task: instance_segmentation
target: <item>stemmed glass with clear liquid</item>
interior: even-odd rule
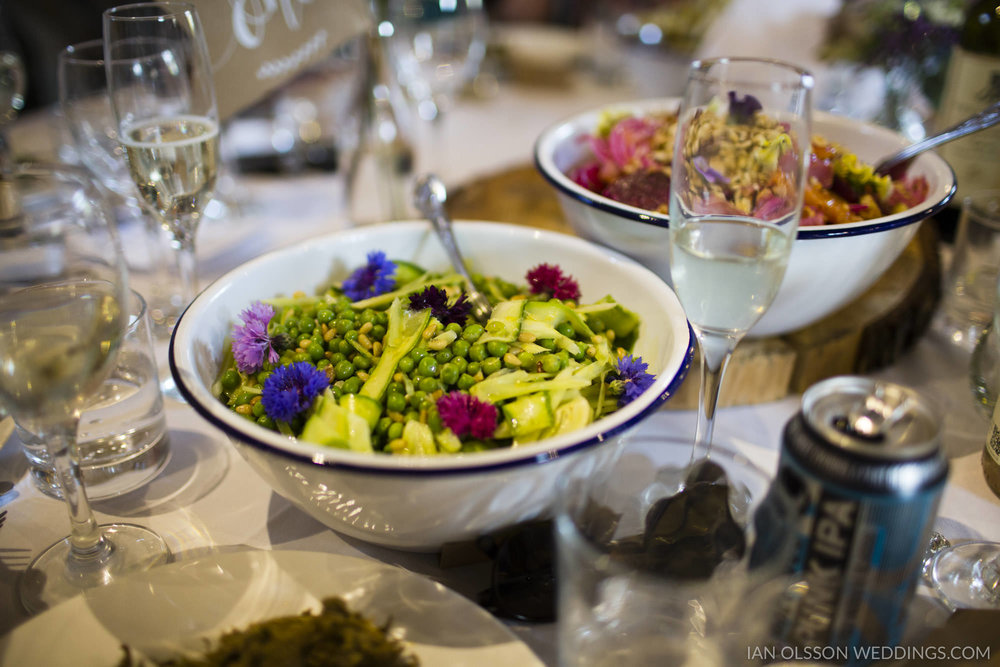
[[[725,369],[738,343],[771,305],[781,283],[799,224],[810,151],[812,75],[800,68],[776,61],[744,58],[725,58],[693,62],[679,109],[678,129],[672,166],[669,231],[669,260],[672,283],[698,339],[701,356],[701,383],[696,440],[711,445],[717,403]]]
[[[486,51],[487,21],[482,0],[387,0],[385,21],[379,26],[379,32],[386,41],[387,54],[398,81],[415,105],[418,117],[431,124],[430,142],[422,140],[423,156],[434,155],[433,163],[421,166],[420,170],[446,174],[449,161],[449,138],[444,125],[454,98],[477,74]]]
[[[112,7],[103,14],[105,63],[108,89],[130,173],[141,197],[172,236],[180,285],[178,300],[169,327],[198,293],[195,236],[205,207],[213,197],[218,173],[219,149],[219,122],[209,55],[197,11],[191,4],[180,2],[149,2]]]
[[[20,164],[0,175],[0,225],[4,231],[0,244],[0,405],[22,426],[39,435],[45,445],[70,516],[71,534],[38,555],[19,579],[19,596],[27,611],[34,613],[94,586],[103,585],[128,572],[158,565],[170,556],[165,544],[156,534],[137,525],[120,523],[98,526],[90,508],[81,475],[76,439],[82,408],[99,389],[112,370],[128,321],[128,280],[120,243],[103,195],[83,170],[67,166],[46,167]]]

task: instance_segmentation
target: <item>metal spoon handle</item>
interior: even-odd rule
[[[897,166],[908,161],[918,154],[942,144],[995,125],[1000,121],[1000,100],[976,114],[935,135],[908,146],[895,155],[881,162],[876,168],[876,173],[885,174]]]
[[[455,269],[467,283],[466,295],[472,305],[473,315],[479,322],[484,323],[488,320],[492,309],[488,299],[477,290],[468,271],[454,236],[452,222],[444,209],[445,194],[443,184],[436,176],[430,174],[419,179],[415,188],[415,203],[423,215],[429,219],[447,254]]]

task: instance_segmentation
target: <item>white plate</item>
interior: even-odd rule
[[[43,664],[48,666],[111,667],[121,660],[123,643],[154,659],[164,659],[183,651],[197,652],[204,648],[203,638],[215,638],[227,629],[242,628],[255,621],[318,609],[320,598],[338,595],[352,608],[380,625],[391,619],[391,630],[424,665],[472,666],[543,665],[533,652],[496,619],[469,600],[435,582],[402,569],[377,562],[333,554],[296,551],[241,551],[167,565],[144,573],[132,575],[58,605],[15,629],[0,641],[0,665],[17,666]]]

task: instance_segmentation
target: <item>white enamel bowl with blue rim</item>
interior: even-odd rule
[[[314,294],[363,263],[369,251],[382,250],[392,259],[407,260],[431,270],[449,270],[447,258],[428,222],[408,221],[357,227],[266,254],[240,266],[208,286],[183,314],[170,340],[169,361],[178,389],[195,411],[225,433],[253,468],[277,492],[332,529],[361,540],[403,550],[434,551],[445,543],[466,540],[546,512],[554,499],[555,481],[575,454],[596,449],[611,451],[608,445],[658,408],[675,393],[688,372],[693,354],[693,338],[682,309],[671,288],[649,270],[621,254],[575,237],[502,223],[461,221],[456,224],[457,241],[473,270],[523,283],[526,271],[541,263],[555,263],[579,281],[583,302],[595,301],[609,294],[641,317],[641,330],[634,353],[640,355],[656,378],[654,385],[634,402],[582,429],[525,446],[471,454],[418,457],[360,453],[326,447],[292,439],[263,428],[231,411],[214,397],[210,389],[218,374],[225,344],[242,311],[254,301],[301,291]]]
[[[781,335],[801,329],[849,304],[875,283],[894,262],[919,229],[919,223],[941,210],[954,194],[957,182],[949,165],[934,153],[923,153],[913,162],[907,175],[926,177],[930,192],[922,204],[899,213],[867,221],[837,225],[799,228],[786,275],[773,304],[749,334],[755,337]],[[579,113],[546,129],[537,139],[534,149],[535,166],[553,187],[566,218],[578,235],[620,251],[638,260],[669,281],[667,253],[669,216],[629,206],[597,194],[577,184],[567,176],[573,166],[592,154],[584,136],[593,133],[605,111],[626,111],[640,115],[656,111],[677,109],[678,99],[666,98],[618,104]],[[870,164],[909,144],[902,135],[879,126],[818,111],[813,117],[813,133],[844,146]]]

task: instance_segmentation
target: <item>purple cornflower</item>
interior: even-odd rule
[[[394,277],[396,266],[393,262],[387,259],[384,251],[372,251],[367,256],[367,263],[353,272],[349,278],[344,281],[342,287],[344,292],[352,301],[356,301],[375,296],[388,292],[395,287]]]
[[[298,414],[311,406],[315,398],[329,386],[329,379],[326,373],[307,362],[297,362],[292,364],[279,367],[267,378],[263,387],[262,402],[268,416],[275,421],[289,422]]]
[[[497,409],[493,404],[481,400],[466,393],[458,391],[453,391],[440,397],[436,404],[443,424],[453,432],[456,436],[461,437],[467,434],[478,439],[486,439],[492,437],[496,427]]]
[[[456,323],[464,325],[472,304],[468,302],[463,292],[451,307],[447,304],[448,298],[444,289],[431,285],[421,291],[411,295],[409,301],[409,309],[415,311],[430,308],[434,317],[444,324]]]
[[[619,358],[616,368],[618,377],[611,383],[612,389],[619,392],[618,403],[620,407],[629,403],[637,398],[655,382],[655,376],[647,372],[648,365],[639,357],[627,354]]]
[[[232,333],[232,350],[237,368],[242,373],[254,373],[261,370],[266,357],[267,361],[274,363],[279,360],[279,355],[273,346],[273,341],[267,332],[267,327],[275,312],[273,307],[258,300],[240,314],[243,324],[234,326]]]

